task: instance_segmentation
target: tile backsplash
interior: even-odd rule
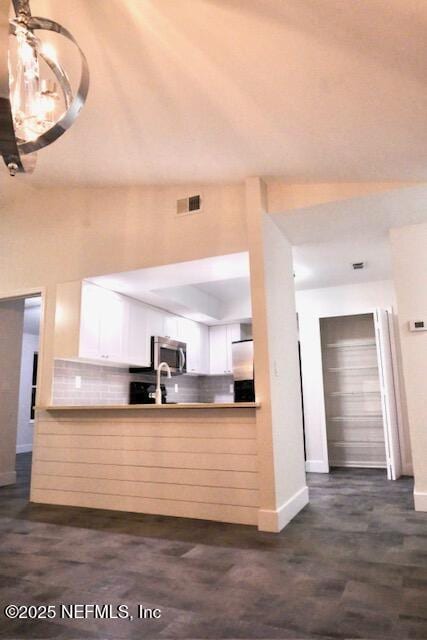
[[[53,384],[53,404],[60,405],[127,404],[129,400],[129,383],[134,380],[151,382],[155,384],[155,376],[151,374],[130,374],[127,369],[65,360],[55,360]],[[175,402],[233,402],[233,394],[231,387],[233,381],[232,376],[177,376],[170,379],[162,378],[162,383],[166,383],[168,401]],[[175,392],[175,385],[179,387]]]
[[[228,375],[224,375],[220,376],[199,376],[199,401],[204,402],[220,403],[221,402],[232,402],[234,398],[233,385],[233,377]]]

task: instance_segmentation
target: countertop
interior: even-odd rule
[[[196,409],[226,409],[259,408],[261,403],[255,402],[243,402],[239,403],[188,403],[166,404],[158,405],[154,404],[98,405],[53,405],[36,407],[38,410],[53,411],[76,411],[87,410],[91,411],[96,410],[169,410]]]

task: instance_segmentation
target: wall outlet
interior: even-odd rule
[[[229,388],[230,393],[234,393],[234,384],[231,384],[230,383]]]
[[[179,389],[178,384],[179,383],[175,383],[174,388],[175,393],[178,393],[178,387]]]
[[[412,331],[427,331],[427,321],[423,320],[417,320],[413,321],[409,321],[409,330]]]
[[[279,377],[279,374],[277,362],[278,361],[274,360],[273,368],[274,374],[275,377]]]
[[[79,389],[81,388],[82,380],[81,376],[75,376],[75,389]]]

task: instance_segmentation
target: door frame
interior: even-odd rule
[[[390,330],[391,352],[393,367],[393,378],[396,395],[397,418],[399,437],[399,449],[402,472],[403,476],[408,472],[407,465],[405,464],[406,454],[403,436],[403,415],[401,391],[401,387],[399,383],[399,365],[397,355],[397,347],[395,338],[394,323],[395,314],[393,308],[389,307],[382,308],[390,313]],[[317,324],[318,328],[319,344],[320,352],[321,350],[321,326],[320,321],[324,319],[338,317],[347,317],[361,315],[372,315],[374,326],[375,327],[376,310],[380,307],[368,307],[346,313],[327,313],[319,316]],[[321,436],[324,456],[324,461],[328,474],[330,471],[327,438],[326,413],[326,407],[323,395]],[[322,357],[322,384],[324,385],[323,376],[323,354]],[[322,393],[325,391],[323,385]]]
[[[46,287],[33,287],[35,288],[20,289],[12,291],[0,291],[0,303],[6,301],[25,299],[33,297],[41,297],[40,314],[39,350],[37,381],[38,382],[36,392],[36,409],[33,426],[33,447],[34,445],[34,437],[36,432],[38,419],[37,412],[37,407],[39,403],[40,391],[41,386],[40,381],[42,378],[44,359],[46,332],[46,324],[45,320],[46,316]]]

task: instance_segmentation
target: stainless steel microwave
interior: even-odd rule
[[[172,374],[177,375],[186,373],[187,369],[187,347],[186,343],[174,340],[167,337],[153,336],[151,339],[151,365],[148,367],[132,367],[128,370],[132,373],[143,373],[156,372],[160,363],[165,361],[169,366]]]
[[[181,374],[186,373],[187,368],[186,367],[187,362],[186,353],[187,347],[186,343],[170,339],[171,338],[155,336],[156,337],[152,337],[152,362],[153,370],[157,371],[158,367],[161,362],[166,362],[169,366],[172,374]]]

